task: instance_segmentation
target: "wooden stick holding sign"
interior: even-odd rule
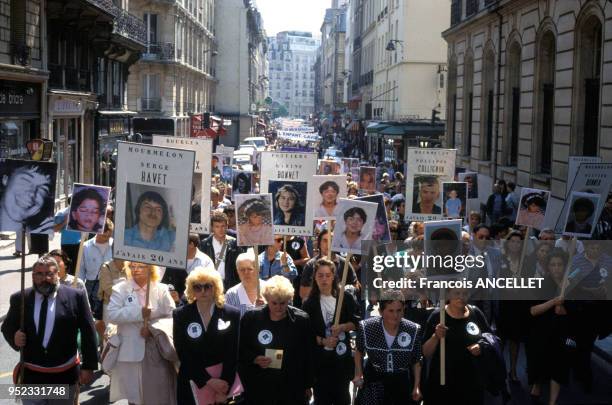
[[[343,303],[344,295],[344,291],[346,283],[347,275],[349,268],[350,262],[352,255],[351,253],[348,253],[343,267],[343,271],[339,291],[337,301],[336,311],[334,319],[334,326],[338,326],[340,322],[341,311]]]
[[[328,234],[327,232],[328,249],[327,256],[329,260],[332,260],[332,234],[333,224],[331,219],[329,220],[328,221]],[[323,252],[320,253],[323,254]]]
[[[26,227],[25,222],[22,223],[21,236],[20,234],[22,250],[21,255],[21,284],[20,288],[21,294],[20,298],[21,302],[20,313],[20,331],[25,332],[25,260],[26,256],[25,252],[26,244]],[[24,366],[24,347],[21,347],[19,351],[20,352],[19,371],[17,379],[16,384],[21,384],[23,383],[25,367]]]
[[[145,295],[145,308],[149,308],[150,298],[151,277],[151,272],[152,270],[150,266],[147,275],[147,287]],[[150,316],[148,316],[144,318],[144,326],[146,327],[148,323]]]
[[[86,237],[87,239],[88,233],[86,232],[81,232],[80,244],[79,245],[77,259],[75,267],[74,281],[73,279],[72,286],[76,287],[79,276],[82,258],[83,252],[83,247]]]
[[[560,296],[564,298],[566,293],[571,266],[576,251],[577,245],[577,239],[574,235],[570,241],[569,249],[568,254],[568,260],[567,267],[565,271],[561,287]]]
[[[257,278],[257,298],[259,299],[261,296],[260,269],[259,258],[258,245],[254,245],[253,247],[254,251],[254,257],[255,255],[254,262]]]
[[[445,339],[443,336],[440,340],[440,385],[445,387],[445,364],[446,366],[445,357],[446,348],[445,345]],[[440,325],[445,326],[445,315],[446,297],[446,293],[445,289],[440,289]]]

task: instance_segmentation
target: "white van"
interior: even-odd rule
[[[259,151],[264,151],[267,145],[266,138],[264,137],[248,137],[244,139],[242,143],[246,144],[250,144],[254,145],[257,149]]]

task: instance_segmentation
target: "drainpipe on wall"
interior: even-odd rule
[[[501,93],[501,78],[502,60],[501,56],[502,48],[502,33],[503,15],[500,13],[501,7],[496,7],[495,12],[499,18],[498,29],[498,42],[497,65],[498,66],[497,73],[497,80],[496,89],[497,93],[496,98],[496,123],[495,136],[493,140],[493,162],[492,166],[493,170],[492,179],[494,185],[497,180],[497,148],[500,129]]]

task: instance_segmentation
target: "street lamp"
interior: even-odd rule
[[[396,49],[396,48],[395,44],[398,43],[402,48],[403,51],[403,42],[402,40],[390,39],[385,49],[387,50],[385,51],[395,51]]]

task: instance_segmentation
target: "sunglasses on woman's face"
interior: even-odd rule
[[[193,285],[193,289],[195,292],[208,291],[212,289],[213,287],[213,285],[209,283],[204,283],[206,284],[195,284]]]

